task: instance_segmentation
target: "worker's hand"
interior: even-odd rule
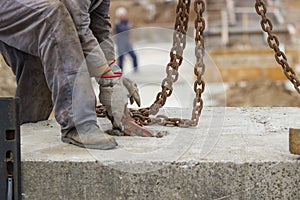
[[[121,121],[123,117],[127,112],[128,93],[127,89],[123,86],[121,78],[122,74],[121,72],[117,72],[112,75],[103,75],[98,81],[100,88],[99,100],[106,108],[108,117],[112,122],[114,128],[120,128],[120,130],[122,126]]]
[[[130,79],[125,77],[122,77],[122,82],[124,86],[125,86],[128,91],[128,98],[130,99],[130,103],[133,104],[135,101],[139,108],[141,103],[140,96],[138,90],[137,84]],[[113,61],[109,65],[113,73],[118,73],[122,72],[119,66]]]
[[[152,137],[152,133],[144,127],[133,120],[127,107],[128,102],[127,98],[130,97],[131,101],[137,93],[138,96],[136,86],[133,82],[128,79],[122,77],[122,71],[118,71],[116,72],[108,72],[103,75],[98,81],[100,88],[99,100],[106,108],[108,118],[111,120],[113,127],[113,132],[117,132],[119,136],[120,135],[133,135],[147,137]],[[139,106],[139,95],[137,100],[135,100]]]

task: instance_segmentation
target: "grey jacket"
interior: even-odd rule
[[[109,18],[109,14],[110,0],[77,0],[72,1],[66,0],[61,0],[65,5],[69,11],[72,17],[76,27],[82,46],[83,51],[86,58],[87,65],[91,76],[96,76],[102,73],[101,65],[102,67],[109,61],[115,59],[115,54],[113,42],[111,36],[111,26]],[[74,1],[77,3],[75,5]]]

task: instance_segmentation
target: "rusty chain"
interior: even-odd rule
[[[178,80],[178,69],[183,60],[183,51],[186,45],[186,36],[189,19],[190,0],[179,0],[176,10],[176,18],[173,37],[173,46],[170,52],[170,61],[166,68],[167,77],[162,82],[161,86],[162,90],[157,94],[155,102],[149,107],[136,110],[134,109],[130,109],[133,118],[142,124],[147,125],[156,123],[162,125],[169,125],[183,127],[197,126],[203,107],[202,93],[205,91],[205,83],[203,79],[203,75],[205,71],[205,65],[203,61],[204,53],[204,39],[203,34],[205,27],[205,21],[203,17],[203,14],[205,10],[205,4],[204,0],[194,0],[194,11],[196,12],[195,27],[195,49],[196,63],[194,69],[194,73],[196,77],[194,84],[194,91],[196,95],[193,101],[192,119],[170,118],[163,115],[159,115],[152,119],[149,115],[156,115],[161,107],[163,107],[168,97],[171,96],[173,89],[173,84]],[[290,67],[287,60],[287,56],[279,48],[279,40],[277,36],[272,33],[273,25],[270,19],[266,17],[267,10],[266,5],[262,0],[256,0],[255,7],[257,14],[261,16],[261,26],[264,32],[268,33],[268,37],[267,39],[269,47],[274,50],[276,62],[282,66],[285,75],[292,83],[297,92],[300,93],[300,82],[293,68]],[[105,116],[105,106],[97,106],[97,115],[101,117]]]
[[[192,119],[170,118],[163,115],[159,115],[154,118],[150,118],[149,115],[156,115],[161,107],[163,107],[167,98],[172,94],[173,88],[173,84],[178,80],[178,70],[183,60],[183,51],[186,45],[186,36],[188,27],[190,6],[190,0],[179,0],[176,10],[176,18],[173,36],[173,46],[170,52],[170,61],[166,68],[167,77],[162,82],[161,86],[162,90],[157,94],[155,102],[148,108],[135,111],[131,110],[134,119],[145,125],[155,123],[166,126],[167,125],[183,127],[197,126],[201,112],[203,108],[203,101],[201,96],[205,88],[205,83],[203,79],[203,75],[205,71],[205,66],[203,61],[204,53],[204,39],[203,34],[205,27],[205,20],[203,16],[205,9],[205,2],[202,0],[194,0],[194,10],[196,14],[195,25],[195,49],[196,63],[194,69],[194,73],[196,77],[194,84],[194,91],[196,95],[193,101]]]
[[[300,82],[293,68],[290,67],[287,60],[287,57],[284,52],[279,49],[279,40],[277,36],[272,33],[273,27],[273,25],[270,19],[266,17],[267,10],[265,2],[262,1],[264,0],[256,0],[255,7],[257,14],[261,16],[261,26],[264,32],[268,34],[268,38],[267,39],[269,47],[274,50],[275,54],[275,58],[278,64],[280,64],[282,67],[285,75],[292,83],[297,92],[300,93]]]
[[[191,126],[196,126],[198,123],[203,107],[202,93],[204,92],[205,88],[205,83],[203,77],[205,71],[205,67],[204,60],[203,61],[205,51],[204,44],[204,38],[205,20],[203,16],[203,14],[205,10],[205,2],[202,0],[195,0],[194,7],[195,13],[196,11],[197,16],[195,20],[195,27],[196,31],[195,40],[195,49],[196,63],[194,69],[194,73],[196,77],[196,79],[194,83],[194,91],[196,95],[193,102],[193,108],[192,117],[191,122],[192,120]]]
[[[178,76],[178,67],[182,64],[183,58],[183,51],[186,45],[186,35],[188,26],[189,18],[190,4],[190,0],[179,0],[176,10],[176,19],[174,28],[173,39],[173,46],[170,52],[170,61],[166,68],[167,77],[162,81],[161,85],[162,91],[157,94],[155,102],[150,106],[149,114],[153,115],[157,114],[159,110],[165,103],[167,98],[172,94],[173,88],[173,83],[177,82]]]
[[[171,118],[163,115],[159,115],[152,119],[149,115],[156,115],[159,111],[159,109],[165,105],[167,98],[173,93],[173,85],[178,79],[179,74],[178,71],[179,67],[182,63],[183,59],[183,51],[186,45],[186,36],[189,22],[190,4],[191,0],[179,0],[176,9],[176,17],[173,36],[173,46],[170,52],[170,61],[166,68],[167,77],[163,79],[161,86],[162,90],[157,94],[156,99],[150,107],[136,110],[134,109],[130,109],[133,118],[137,121],[144,125],[154,124],[175,126],[184,127],[197,126],[203,106],[202,94],[205,88],[205,83],[203,79],[203,75],[205,71],[205,65],[203,61],[204,53],[204,39],[203,34],[205,27],[205,20],[203,16],[205,9],[205,4],[204,0],[194,0],[194,10],[196,14],[195,25],[195,51],[196,63],[194,69],[194,73],[196,77],[194,84],[195,97],[193,101],[193,110],[191,119]],[[103,116],[102,112],[106,110],[102,106],[98,106],[97,111],[98,117]]]

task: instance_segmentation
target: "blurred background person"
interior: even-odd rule
[[[116,43],[118,52],[118,63],[119,67],[123,70],[124,55],[128,54],[130,55],[132,59],[134,72],[138,72],[138,64],[137,57],[133,49],[132,45],[130,41],[130,32],[131,26],[128,20],[127,15],[127,10],[123,7],[119,7],[116,11],[117,22],[115,26],[116,39]]]

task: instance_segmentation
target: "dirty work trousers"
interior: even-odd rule
[[[61,126],[62,130],[67,130],[78,125],[86,123],[96,123],[95,102],[95,96],[91,85],[90,78],[81,45],[74,24],[70,15],[66,8],[60,1],[54,0],[6,0],[0,2],[0,50],[9,66],[11,66],[17,78],[17,87],[16,96],[20,97],[21,101],[21,114],[22,122],[34,122],[40,120],[47,119],[51,111],[53,101],[56,120]]]

